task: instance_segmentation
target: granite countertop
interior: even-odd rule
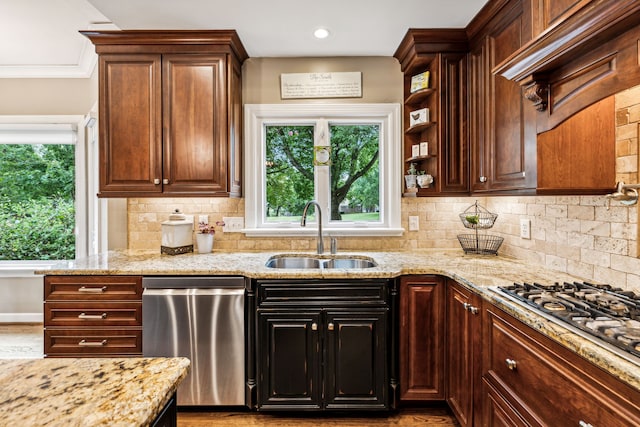
[[[614,351],[606,343],[585,338],[569,328],[513,301],[496,290],[497,286],[508,286],[516,282],[531,282],[554,283],[558,281],[572,281],[585,279],[538,266],[533,267],[529,263],[508,257],[489,255],[466,255],[460,250],[434,250],[364,252],[352,251],[338,253],[338,257],[370,257],[376,261],[377,267],[362,269],[280,269],[268,268],[264,265],[270,257],[279,255],[308,256],[327,258],[332,255],[319,255],[309,252],[284,253],[280,252],[217,252],[206,254],[163,255],[158,252],[114,251],[75,261],[61,262],[50,269],[35,272],[39,274],[64,275],[233,275],[253,278],[308,279],[314,278],[327,279],[394,278],[402,275],[433,274],[445,276],[453,279],[514,316],[526,324],[575,352],[640,391],[640,358]]]
[[[50,358],[46,359],[0,359],[0,424],[20,426],[47,426],[74,427],[108,426],[112,427],[147,426],[158,416],[188,372],[190,361],[185,358]]]

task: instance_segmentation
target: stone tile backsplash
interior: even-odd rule
[[[402,224],[407,227],[409,215],[418,215],[420,222],[420,231],[406,231],[402,237],[339,237],[339,250],[406,250],[428,248],[443,248],[461,249],[456,235],[471,232],[460,223],[458,215],[477,200],[480,205],[499,215],[495,226],[486,233],[503,236],[504,241],[499,254],[511,256],[583,278],[610,283],[640,292],[640,261],[638,257],[638,205],[626,206],[614,201],[607,210],[604,196],[534,196],[520,197],[503,196],[499,197],[466,197],[402,198]],[[193,215],[208,214],[211,222],[219,220],[226,216],[244,216],[244,200],[217,198],[132,198],[127,201],[128,233],[128,245],[130,249],[159,250],[161,237],[160,224],[176,208]],[[616,95],[616,180],[628,183],[638,183],[638,130],[640,123],[640,86]],[[247,238],[241,233],[223,233],[219,230],[215,236],[214,250],[226,251],[239,250],[254,250],[315,251],[315,238]],[[531,239],[520,239],[519,228],[521,218],[531,219]]]

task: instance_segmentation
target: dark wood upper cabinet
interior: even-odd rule
[[[95,44],[99,59],[100,134],[100,197],[159,196],[241,196],[241,64],[248,56],[235,31],[220,30],[204,31],[136,31],[81,32]]]
[[[468,48],[465,30],[442,29],[438,30],[425,30],[409,29],[394,55],[399,60],[404,76],[404,107],[403,170],[408,170],[411,163],[415,163],[417,170],[423,170],[435,178],[431,187],[419,189],[418,196],[439,195],[469,193],[469,169],[467,101],[467,66],[466,53]],[[429,71],[429,87],[415,92],[411,91],[411,77]],[[427,107],[429,119],[426,123],[411,126],[410,113]],[[428,144],[428,155],[413,156],[412,147],[424,142]]]
[[[640,84],[640,69],[637,46],[640,40],[640,3],[636,0],[570,0],[550,1],[532,1],[535,38],[512,54],[495,65],[494,72],[521,85],[530,102],[529,107],[537,111],[536,120],[537,134],[554,128],[573,115],[592,104],[618,92]]]
[[[472,49],[469,56],[470,66],[470,87],[469,108],[472,122],[470,136],[470,143],[472,152],[471,165],[471,187],[473,192],[524,191],[534,192],[536,185],[536,154],[535,149],[536,139],[533,114],[526,109],[523,91],[519,85],[491,72],[495,66],[521,47],[530,37],[530,18],[526,11],[524,1],[511,1],[498,11],[481,29],[472,42]]]

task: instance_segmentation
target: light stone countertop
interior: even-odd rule
[[[103,426],[114,427],[147,426],[158,416],[188,372],[190,363],[187,358],[58,358],[36,359],[10,359],[0,360],[0,425],[12,426],[85,427]]]
[[[531,282],[552,283],[560,281],[572,281],[584,279],[508,257],[489,255],[467,255],[459,250],[417,250],[409,252],[394,252],[390,251],[370,252],[347,251],[338,253],[337,257],[369,257],[374,259],[378,266],[365,269],[278,269],[268,268],[264,265],[270,257],[279,255],[308,256],[327,258],[332,255],[317,255],[312,252],[215,252],[208,254],[191,253],[173,256],[152,252],[128,251],[115,251],[75,261],[61,262],[50,269],[35,272],[39,274],[60,275],[234,275],[252,278],[315,279],[394,278],[403,275],[436,274],[452,278],[545,335],[580,355],[640,391],[640,358],[613,350],[609,344],[585,338],[569,328],[513,301],[496,290],[496,286],[508,286],[516,282]]]

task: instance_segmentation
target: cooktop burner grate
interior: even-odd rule
[[[585,282],[557,282],[552,284],[530,283],[515,283],[511,286],[498,287],[501,291],[534,308],[571,325],[591,335],[599,338],[627,352],[640,357],[640,295],[605,284],[597,284]]]

